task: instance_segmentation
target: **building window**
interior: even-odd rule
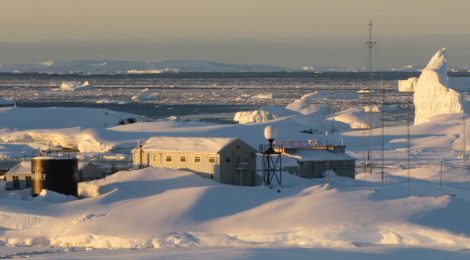
[[[31,176],[27,176],[25,177],[26,181],[26,188],[30,188],[31,186],[32,181],[32,177]]]
[[[152,159],[155,163],[157,160],[157,156],[155,153],[152,157]]]
[[[20,185],[19,184],[19,178],[18,176],[14,176],[12,177],[13,181],[13,189],[19,189]]]
[[[172,157],[170,156],[166,156],[166,162],[171,162],[172,161]]]
[[[226,164],[227,163],[230,163],[231,161],[231,159],[228,155],[225,159]]]
[[[215,163],[215,157],[209,157],[209,163]]]
[[[180,162],[186,162],[186,156],[181,156],[180,158]]]
[[[201,158],[199,156],[195,156],[197,157],[194,157],[194,162],[196,163],[200,163]]]

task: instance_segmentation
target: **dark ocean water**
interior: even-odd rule
[[[18,106],[29,107],[88,107],[103,108],[143,115],[155,119],[171,116],[195,117],[202,120],[211,121],[230,122],[234,112],[252,110],[265,105],[275,105],[284,106],[303,95],[319,90],[327,90],[335,92],[355,92],[366,89],[372,89],[372,104],[379,104],[381,100],[382,87],[385,92],[385,105],[393,104],[403,107],[411,94],[397,92],[397,80],[418,76],[420,72],[376,72],[372,76],[367,73],[339,72],[312,73],[302,72],[280,72],[278,73],[177,73],[136,75],[118,74],[114,75],[54,74],[0,74],[0,97],[14,99]],[[352,107],[368,105],[368,94],[360,94],[358,100],[319,100],[318,103],[328,104],[336,112]],[[94,88],[90,91],[55,91],[64,81],[89,82]],[[405,112],[401,111],[388,115],[389,122],[403,120]],[[274,99],[256,99],[251,96],[271,94]],[[142,93],[151,95],[151,99],[132,99]],[[470,73],[451,73],[450,76],[470,76]]]

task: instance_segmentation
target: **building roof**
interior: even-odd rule
[[[180,151],[203,152],[218,152],[225,148],[229,144],[237,140],[237,138],[229,138],[197,137],[152,137],[142,144],[142,150],[153,151]]]
[[[7,172],[6,171],[6,175],[30,175],[32,174],[31,169],[31,161],[21,161],[21,162],[17,164],[13,167]]]
[[[78,162],[78,166],[77,164],[78,170],[80,170],[84,168],[89,165],[95,165],[90,162]]]
[[[321,150],[311,149],[309,150],[298,150],[294,152],[289,153],[285,153],[285,155],[289,157],[294,158],[300,161],[327,161],[348,160],[356,160],[355,158],[344,153],[335,153],[325,150]]]
[[[21,161],[21,162],[17,164],[9,170],[6,174],[11,175],[30,175],[32,174],[31,169],[31,161]],[[78,170],[80,170],[87,166],[88,165],[93,163],[90,162],[78,162]]]

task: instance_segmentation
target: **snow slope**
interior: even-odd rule
[[[99,136],[99,132],[106,128],[122,124],[127,124],[139,121],[149,121],[145,117],[102,109],[86,108],[60,108],[56,107],[44,108],[34,108],[11,107],[7,108],[0,108],[0,156],[5,157],[17,157],[24,153],[30,154],[31,150],[46,146],[57,146],[74,149],[77,149],[82,152],[91,152],[108,151],[113,147],[111,144],[103,143]],[[29,148],[21,147],[8,151],[9,149],[3,150],[1,145],[12,145],[15,144],[26,144]]]
[[[372,248],[383,254],[391,249],[401,251],[416,248],[411,258],[422,257],[437,250],[447,257],[449,251],[467,254],[470,247],[470,192],[467,187],[470,182],[470,175],[467,169],[458,165],[462,140],[460,118],[456,114],[438,116],[433,121],[410,127],[412,165],[409,197],[406,166],[406,126],[385,128],[385,157],[387,161],[387,184],[381,183],[378,173],[364,175],[358,167],[356,180],[329,175],[328,179],[303,179],[283,174],[284,187],[280,193],[265,187],[242,187],[220,184],[186,171],[148,168],[136,171],[120,172],[105,179],[80,184],[80,190],[87,198],[79,200],[47,191],[34,199],[29,197],[29,191],[17,192],[0,191],[0,257],[6,248],[26,246],[34,250],[38,248],[60,250],[64,248],[143,249],[147,250],[157,248],[162,252],[183,252],[174,248],[189,248],[201,252],[215,247],[229,250],[261,247],[284,252],[305,248],[332,251],[332,256],[345,251],[345,258],[359,252],[368,254]],[[255,147],[264,141],[263,130],[269,124],[279,130],[278,140],[304,140],[314,138],[322,140],[324,131],[335,126],[328,143],[337,144],[343,138],[349,154],[360,160],[369,145],[362,131],[350,131],[342,124],[317,117],[296,115],[276,119],[268,122],[243,125],[226,125],[195,122],[143,122],[106,128],[97,127],[87,130],[97,143],[108,147],[95,147],[91,150],[125,148],[128,152],[137,142],[151,136],[185,136],[238,137]],[[83,130],[73,128],[46,130],[28,130],[16,131],[10,128],[1,130],[0,136],[18,136],[22,133],[42,133],[44,140],[55,140],[51,133],[62,134],[64,142],[79,143]],[[438,156],[446,162],[442,185],[439,184]],[[372,129],[372,144],[380,141],[380,129]],[[314,127],[316,131],[310,134],[300,132]]]
[[[434,116],[443,114],[464,113],[464,102],[460,93],[448,87],[447,72],[447,62],[445,54],[445,48],[436,52],[423,70],[415,87],[414,95],[415,115],[414,124],[419,124],[430,121]]]
[[[470,208],[469,201],[462,198],[443,195],[448,188],[442,188],[432,196],[405,196],[406,185],[371,185],[360,187],[366,183],[331,176],[331,184],[325,185],[323,180],[307,180],[285,174],[285,187],[280,194],[266,187],[242,187],[220,184],[188,172],[166,169],[147,168],[139,171],[120,172],[106,179],[90,182],[98,187],[99,195],[81,200],[76,200],[51,192],[44,192],[36,198],[23,199],[3,193],[0,206],[1,224],[4,230],[0,235],[0,241],[11,246],[29,245],[90,247],[95,248],[149,248],[245,246],[255,243],[266,243],[287,246],[320,247],[352,249],[361,244],[392,245],[468,249],[470,244],[470,230],[466,228],[460,229],[458,234],[452,227],[443,228],[440,210],[449,209],[451,216],[448,220],[459,226],[465,224],[464,219],[456,218],[457,213],[469,216],[468,210],[459,210],[463,207]],[[418,184],[425,189],[429,184],[423,182]]]
[[[348,124],[352,129],[360,129],[375,128],[380,126],[380,114],[378,111],[374,111],[373,108],[363,107],[365,108],[351,108],[340,112],[330,117],[330,119],[344,123]]]
[[[124,120],[126,124],[128,119],[134,119],[137,121],[147,121],[149,120],[141,116],[120,112],[110,111],[112,110],[89,108],[72,108],[54,107],[36,108],[14,107],[9,107],[7,108],[0,108],[0,128],[6,128],[19,130],[34,129],[54,129],[75,127],[90,128],[104,128],[118,125],[121,120]]]

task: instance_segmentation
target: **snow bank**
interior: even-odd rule
[[[415,117],[414,125],[430,121],[434,116],[443,114],[464,113],[463,99],[461,95],[456,91],[448,87],[447,72],[447,62],[445,54],[445,48],[436,52],[427,65],[423,70],[415,87],[414,95]]]
[[[410,246],[431,248],[442,246],[454,249],[468,249],[470,242],[468,227],[460,230],[442,229],[449,222],[455,222],[460,209],[468,208],[469,202],[443,195],[417,196],[406,197],[406,183],[395,185],[378,185],[371,189],[355,185],[356,181],[331,175],[331,184],[324,184],[324,180],[306,180],[287,174],[283,175],[284,186],[281,193],[265,187],[243,187],[220,184],[186,171],[148,168],[137,171],[119,172],[107,178],[91,182],[100,188],[97,196],[79,200],[67,200],[65,196],[46,193],[35,199],[25,200],[9,198],[0,198],[0,225],[6,229],[0,231],[0,240],[9,246],[40,245],[67,247],[111,248],[131,248],[244,247],[259,243],[275,246],[302,247],[357,248],[357,244]],[[432,190],[443,189],[435,185],[429,185]],[[465,224],[465,217],[460,217],[459,225]],[[444,208],[450,214],[441,214]]]
[[[82,152],[106,152],[113,148],[113,143],[103,141],[98,135],[96,131],[91,129],[83,129],[76,127],[77,128],[57,129],[29,130],[21,131],[17,131],[0,135],[0,141],[7,143],[24,143],[51,147],[61,147],[65,148],[76,149]]]
[[[264,106],[259,109],[254,111],[244,111],[236,113],[233,120],[241,124],[257,123],[264,122],[284,117],[289,116],[298,115],[300,114],[294,111],[277,106]]]
[[[94,87],[90,85],[88,81],[86,81],[82,83],[74,81],[66,81],[62,82],[60,87],[56,90],[72,91],[83,90],[92,90],[93,88]]]
[[[414,88],[418,81],[418,78],[416,77],[412,77],[405,80],[398,80],[398,86],[399,92],[414,92]]]
[[[349,124],[352,129],[360,129],[375,128],[380,126],[380,113],[368,108],[353,108],[346,110],[336,114],[329,119]],[[367,111],[372,110],[372,113]]]
[[[76,127],[79,126],[83,128],[102,128],[111,127],[120,124],[125,124],[138,121],[149,121],[141,116],[120,112],[103,109],[87,108],[67,108],[55,107],[35,108],[13,107],[7,108],[0,108],[0,128],[4,128],[21,130],[28,129],[52,129]]]

